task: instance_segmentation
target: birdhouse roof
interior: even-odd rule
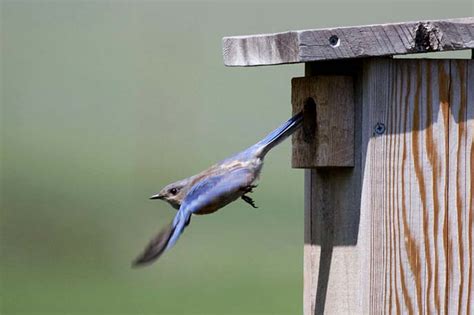
[[[223,53],[225,66],[254,66],[296,63],[326,60],[330,60],[379,56],[388,56],[418,53],[474,49],[474,17],[464,18],[383,24],[349,27],[344,27],[291,31],[281,33],[223,37]]]

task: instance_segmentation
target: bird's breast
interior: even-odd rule
[[[194,213],[198,215],[210,214],[241,197],[246,192],[245,188],[255,182],[258,178],[263,164],[260,159],[255,158],[250,160],[244,161],[234,160],[220,165],[220,174],[225,173],[231,177],[236,176],[240,179],[234,178],[238,181],[244,183],[242,187],[236,187],[229,190],[212,198],[207,204]],[[228,176],[227,180],[233,181]],[[245,172],[241,172],[238,170],[246,170]],[[245,176],[245,178],[241,178],[241,176]]]

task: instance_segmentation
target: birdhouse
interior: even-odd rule
[[[291,79],[292,112],[304,111],[304,125],[292,137],[292,167],[305,169],[304,314],[346,314],[413,313],[474,314],[474,59],[407,59],[402,55],[419,53],[474,49],[474,17],[468,18],[296,31],[264,35],[229,37],[223,39],[224,63],[228,66],[252,66],[305,63],[305,77]]]

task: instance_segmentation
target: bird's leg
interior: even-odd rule
[[[254,208],[258,208],[255,204],[255,203],[251,197],[244,195],[242,195],[241,198],[246,202],[252,206]]]
[[[248,193],[252,193],[253,192],[253,188],[255,188],[259,185],[249,185],[244,187],[240,190],[242,190],[246,193],[244,194]]]
[[[242,190],[245,192],[244,195],[241,196],[242,199],[249,204],[254,208],[258,208],[255,204],[255,203],[251,197],[245,195],[245,194],[254,192],[253,191],[253,188],[255,188],[258,186],[256,185],[251,185],[244,187]]]

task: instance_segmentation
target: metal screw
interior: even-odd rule
[[[340,41],[337,35],[332,35],[329,39],[329,44],[333,47],[338,47],[340,43]]]
[[[386,129],[386,128],[384,124],[385,123],[378,122],[375,126],[374,128],[374,132],[379,135],[381,135],[381,134],[385,133]]]

